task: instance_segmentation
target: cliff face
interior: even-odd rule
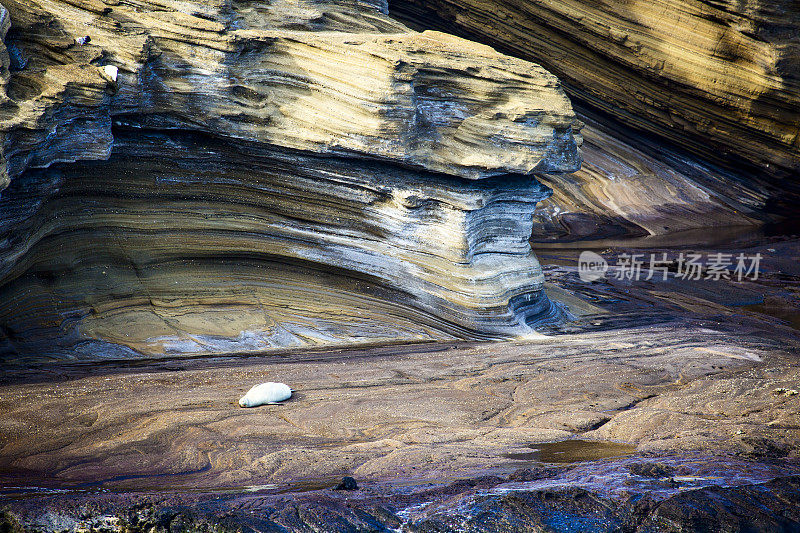
[[[726,170],[668,145],[653,136],[645,136],[617,122],[598,119],[581,110],[579,115],[586,125],[583,129],[582,169],[570,174],[543,174],[538,180],[554,189],[553,195],[539,204],[535,213],[533,238],[537,241],[578,240],[593,238],[662,235],[701,228],[742,228],[771,221],[770,206],[777,198],[790,196],[768,181]]]
[[[542,273],[527,241],[665,233],[694,228],[739,226],[770,220],[764,209],[782,193],[775,180],[798,171],[798,62],[797,13],[794,4],[649,3],[495,2],[480,0],[396,0],[392,9],[415,24],[466,33],[540,63],[563,78],[568,91],[582,102],[579,121],[559,81],[541,66],[438,31],[416,32],[389,17],[386,3],[369,1],[247,1],[7,0],[1,11],[0,90],[0,303],[0,326],[11,351],[62,354],[199,353],[321,343],[512,336],[530,333],[529,324],[560,314],[542,293]]]
[[[528,244],[535,204],[551,193],[531,173],[575,171],[580,166],[578,122],[556,78],[534,64],[504,56],[487,47],[434,32],[415,33],[386,17],[385,6],[366,3],[156,2],[25,2],[5,2],[6,62],[2,123],[6,189],[0,195],[0,314],[5,348],[13,352],[72,357],[258,350],[274,346],[422,339],[503,337],[530,333],[529,323],[559,314],[542,292],[543,274]]]
[[[555,77],[531,63],[503,56],[490,48],[435,32],[412,33],[368,5],[333,4],[331,16],[344,12],[354,19],[365,10],[372,17],[345,32],[333,31],[323,22],[307,32],[298,21],[290,23],[296,5],[287,4],[286,19],[243,2],[118,4],[112,7],[99,2],[50,2],[46,8],[29,2],[7,2],[12,19],[10,48],[25,68],[10,78],[7,88],[9,121],[0,125],[8,133],[4,149],[11,178],[29,166],[42,167],[53,161],[107,157],[111,138],[109,116],[136,115],[153,128],[191,130],[318,153],[369,157],[463,177],[478,178],[496,174],[576,170],[580,163],[573,131],[574,114]],[[315,20],[324,15],[301,9],[295,16]],[[78,121],[84,134],[76,135],[63,126]],[[86,143],[89,130],[96,141]]]
[[[800,171],[800,6],[792,0],[772,1],[750,0],[743,2],[701,0],[629,1],[585,2],[578,0],[431,0],[392,0],[393,13],[422,27],[439,27],[466,34],[539,63],[559,77],[573,97],[638,129],[652,132],[719,163],[774,177],[793,179]]]

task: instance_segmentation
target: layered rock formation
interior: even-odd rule
[[[553,189],[553,195],[539,204],[535,213],[533,239],[538,242],[545,241],[582,240],[611,237],[652,236],[712,227],[739,233],[762,223],[775,221],[774,202],[779,198],[791,198],[780,188],[766,180],[731,172],[666,145],[655,138],[642,135],[616,122],[594,116],[584,109],[578,113],[586,125],[581,132],[584,139],[582,169],[570,174],[542,174],[538,179]]]
[[[49,2],[46,6],[26,1],[6,2],[12,23],[6,39],[11,75],[5,77],[2,130],[7,187],[0,197],[1,258],[0,319],[8,348],[21,353],[83,356],[242,351],[316,343],[506,336],[530,333],[528,324],[559,313],[542,293],[543,274],[528,244],[534,206],[551,193],[532,173],[575,171],[580,164],[578,122],[557,80],[537,65],[506,57],[487,47],[434,32],[416,33],[388,19],[379,6],[357,2],[260,5],[248,2]]]
[[[573,97],[642,130],[651,131],[688,149],[734,168],[744,165],[747,171],[792,180],[800,171],[800,6],[791,0],[738,2],[702,0],[628,1],[593,2],[544,0],[533,2],[518,0],[392,0],[392,13],[422,28],[436,27],[470,36],[539,63],[559,77]]]
[[[294,22],[273,23],[285,10],[264,13],[247,3],[220,3],[119,5],[111,8],[100,2],[54,4],[46,10],[33,2],[8,3],[12,16],[12,48],[26,60],[24,70],[9,80],[11,122],[1,125],[8,133],[5,150],[9,176],[17,175],[27,166],[44,166],[53,161],[76,159],[71,153],[108,156],[109,115],[137,114],[156,128],[195,130],[319,153],[361,155],[448,174],[476,178],[512,172],[576,170],[580,163],[572,133],[574,114],[556,79],[538,66],[501,55],[487,47],[435,32],[413,33],[387,21],[381,29],[365,23],[361,33],[333,32],[325,25],[312,31],[296,31]],[[110,65],[119,69],[113,103],[102,100],[102,88],[113,83],[99,66]],[[82,124],[83,135],[71,135],[62,127],[78,118],[93,125]],[[298,17],[316,18],[317,11],[300,10]],[[331,8],[346,12],[346,3]],[[91,132],[97,141],[84,138]]]

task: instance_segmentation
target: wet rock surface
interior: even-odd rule
[[[3,444],[0,455],[3,508],[27,528],[52,531],[120,521],[166,531],[185,523],[200,528],[290,530],[506,531],[511,529],[657,531],[662,529],[792,531],[798,527],[798,395],[791,394],[800,378],[796,330],[766,314],[741,308],[749,295],[791,290],[797,264],[782,260],[796,250],[796,241],[785,240],[767,245],[783,253],[771,255],[765,247],[764,274],[754,283],[723,282],[712,291],[691,282],[579,281],[566,250],[543,253],[552,298],[567,288],[583,287],[571,308],[582,315],[547,338],[518,342],[436,343],[404,346],[134,362],[56,363],[12,367],[0,389]],[[234,402],[253,383],[267,380],[288,382],[297,393],[284,405],[244,410]],[[344,475],[357,479],[358,491],[333,491]]]
[[[282,531],[397,531],[420,532],[483,531],[605,531],[642,532],[670,530],[703,531],[795,531],[800,521],[800,477],[783,476],[764,483],[730,487],[717,486],[677,491],[668,497],[660,498],[632,491],[622,498],[609,498],[581,488],[523,489],[505,492],[502,478],[486,478],[408,493],[393,492],[387,487],[373,488],[368,495],[355,497],[331,491],[315,491],[280,496],[260,495],[183,495],[179,497],[153,494],[55,497],[47,497],[48,512],[41,513],[42,502],[13,502],[13,510],[0,513],[0,526],[6,531]],[[434,506],[431,501],[447,503]]]
[[[646,495],[619,500],[611,500],[581,488],[564,488],[560,490],[536,490],[516,491],[497,495],[476,497],[470,502],[469,511],[463,514],[444,512],[423,518],[408,529],[414,531],[461,531],[465,530],[486,531],[651,531],[674,530],[701,531],[789,531],[796,527],[799,518],[797,501],[798,477],[791,477],[773,481],[763,486],[755,485],[735,489],[709,488],[681,492],[662,500]]]

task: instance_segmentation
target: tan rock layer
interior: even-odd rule
[[[246,2],[147,2],[109,6],[98,1],[36,3],[8,0],[12,29],[7,42],[28,63],[8,80],[6,121],[0,121],[9,173],[15,176],[27,166],[42,166],[83,150],[87,159],[107,157],[108,127],[92,133],[98,141],[71,137],[64,141],[60,128],[78,118],[108,123],[108,115],[130,114],[149,115],[154,126],[194,130],[314,152],[375,158],[473,179],[499,174],[572,171],[579,167],[577,124],[568,99],[554,77],[535,64],[501,55],[490,48],[435,32],[416,33],[399,25],[368,4],[332,4],[328,18],[320,15],[288,3],[265,10]],[[111,101],[72,94],[59,87],[102,93],[105,85],[117,90]],[[111,65],[120,69],[116,82],[104,78],[100,66]],[[329,30],[345,26],[338,13],[355,26],[347,32]],[[85,70],[95,72],[91,81],[77,78]],[[78,103],[88,107],[77,114],[68,111]],[[277,22],[281,12],[298,23]],[[33,130],[34,138],[24,137],[20,129]],[[57,105],[48,92],[58,91]],[[76,40],[91,38],[81,46]]]
[[[800,173],[800,6],[792,0],[742,2],[702,0],[648,0],[593,2],[574,0],[392,0],[392,12],[417,27],[445,29],[467,35],[543,65],[562,80],[572,96],[610,113],[628,124],[658,134],[696,152],[735,167],[746,161],[765,175],[794,178]]]
[[[796,357],[781,352],[749,328],[730,335],[698,328],[667,327],[629,329],[561,336],[532,343],[479,343],[472,346],[444,343],[423,346],[276,355],[271,357],[225,358],[147,364],[62,366],[36,371],[34,383],[15,381],[0,384],[0,444],[0,487],[40,485],[66,488],[90,481],[110,490],[238,488],[266,483],[291,484],[304,480],[331,485],[328,476],[353,475],[360,481],[437,480],[519,469],[527,465],[509,453],[532,453],[531,444],[566,439],[578,433],[592,439],[611,439],[638,445],[640,450],[668,455],[697,451],[723,453],[746,452],[745,438],[764,438],[798,455],[796,427],[799,415],[796,400],[774,394],[777,387],[793,387],[800,374]],[[251,384],[267,380],[288,382],[297,392],[287,404],[242,410],[236,402]]]

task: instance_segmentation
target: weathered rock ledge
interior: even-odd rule
[[[525,333],[525,317],[549,314],[552,307],[541,292],[543,275],[527,241],[531,232],[533,208],[550,190],[523,176],[471,181],[350,160],[315,157],[253,145],[231,144],[194,135],[131,130],[115,133],[115,149],[110,161],[61,166],[29,173],[12,183],[2,211],[22,220],[6,238],[2,320],[17,351],[114,355],[87,340],[104,339],[146,354],[253,350],[306,343],[498,337]]]
[[[498,54],[491,48],[437,32],[413,32],[383,16],[384,25],[354,24],[346,31],[332,31],[324,24],[309,30],[272,19],[242,2],[178,2],[106,5],[98,1],[49,3],[46,10],[35,2],[7,2],[12,26],[8,39],[17,59],[14,74],[6,80],[6,120],[0,127],[6,134],[4,150],[9,177],[16,176],[29,166],[42,167],[54,162],[107,157],[112,144],[110,117],[135,113],[161,129],[185,129],[318,153],[370,157],[473,179],[495,174],[577,170],[580,161],[572,129],[576,128],[573,111],[556,78],[534,64]],[[372,20],[382,16],[372,5],[331,4],[320,7],[354,16],[369,10]],[[116,67],[117,76],[110,76],[103,66]],[[281,13],[290,14],[291,6],[279,6]],[[301,13],[313,19],[315,11]],[[83,46],[75,40],[90,38]]]
[[[535,205],[551,193],[533,174],[575,171],[580,165],[578,122],[557,79],[536,65],[502,55],[485,46],[435,32],[416,33],[387,18],[384,7],[360,2],[258,5],[247,2],[29,2],[8,1],[3,15],[8,61],[0,120],[7,187],[0,197],[0,319],[6,352],[83,358],[241,351],[310,344],[520,336],[531,333],[529,323],[559,315],[542,291],[543,274],[528,243]]]

